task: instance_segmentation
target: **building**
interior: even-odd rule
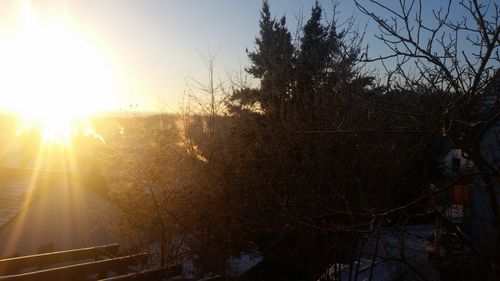
[[[55,146],[46,148],[48,152],[43,155],[33,153],[33,143],[27,143],[15,138],[1,153],[0,164],[0,258],[62,250],[95,246],[118,242],[116,238],[111,235],[107,226],[114,217],[117,211],[106,195],[105,186],[90,166],[90,162],[83,162],[81,156],[74,161],[70,161],[65,150]]]

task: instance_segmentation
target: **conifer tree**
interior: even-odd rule
[[[293,63],[294,47],[292,44],[290,33],[286,27],[286,18],[284,15],[279,21],[271,17],[269,3],[265,0],[261,11],[260,28],[260,37],[255,39],[256,52],[247,52],[252,65],[247,70],[249,74],[261,81],[261,87],[259,92],[250,92],[257,95],[254,101],[259,103],[263,111],[267,113],[274,114],[281,112],[283,104],[290,96],[290,90],[292,79],[290,72],[293,68]]]

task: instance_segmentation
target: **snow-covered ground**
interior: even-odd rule
[[[432,266],[428,259],[428,254],[434,250],[432,243],[433,241],[435,226],[431,224],[426,224],[422,225],[410,225],[398,228],[385,228],[366,237],[365,242],[360,242],[361,252],[361,258],[351,264],[336,264],[337,271],[333,265],[325,275],[325,280],[380,281],[403,280],[421,280],[423,275],[428,280],[438,280],[438,272]]]

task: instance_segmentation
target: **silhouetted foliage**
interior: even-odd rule
[[[255,50],[247,51],[250,63],[246,72],[260,83],[252,88],[242,81],[233,81],[231,91],[226,83],[214,80],[214,56],[207,58],[208,82],[190,81],[203,96],[190,93],[194,106],[185,110],[181,122],[154,117],[123,122],[121,133],[113,133],[118,148],[126,146],[126,158],[118,151],[110,163],[117,180],[112,195],[124,210],[122,225],[133,231],[126,232],[142,248],[159,245],[160,261],[187,261],[194,266],[194,275],[201,276],[228,271],[228,261],[245,253],[260,254],[269,261],[316,280],[332,263],[351,263],[356,259],[360,238],[385,226],[396,227],[407,224],[415,218],[432,218],[441,211],[436,203],[449,189],[449,180],[443,179],[441,161],[451,145],[462,149],[486,170],[490,168],[481,157],[479,145],[481,134],[499,116],[497,102],[487,109],[483,107],[485,93],[497,94],[491,75],[492,67],[487,64],[489,73],[478,73],[477,82],[460,82],[464,73],[454,76],[444,70],[446,64],[439,65],[440,57],[429,52],[397,54],[430,61],[437,65],[435,69],[421,68],[422,77],[413,79],[399,65],[386,84],[377,84],[374,77],[362,72],[361,60],[370,61],[360,50],[361,36],[348,25],[342,30],[334,17],[332,22],[324,21],[324,12],[318,1],[313,5],[309,19],[300,28],[297,38],[293,38],[286,25],[286,18],[274,19],[271,14],[269,3],[264,0],[259,24],[260,32],[255,41]],[[385,22],[379,19],[378,23],[404,44],[405,40]],[[395,72],[401,76],[398,84],[391,80]]]
[[[200,155],[207,160],[204,186],[212,194],[198,199],[209,203],[210,209],[201,209],[204,224],[208,224],[215,243],[213,247],[223,248],[228,255],[256,251],[271,259],[276,259],[313,277],[318,277],[333,260],[345,260],[355,246],[357,233],[372,228],[372,218],[368,213],[375,210],[387,210],[409,201],[422,192],[423,187],[440,176],[435,168],[439,165],[439,138],[433,134],[416,134],[382,133],[407,125],[409,120],[400,116],[396,118],[386,112],[374,111],[367,100],[391,101],[391,97],[373,85],[373,78],[361,73],[356,63],[359,46],[346,38],[349,30],[338,32],[335,22],[325,23],[322,19],[323,10],[318,2],[313,6],[310,18],[303,27],[297,46],[293,46],[291,36],[285,25],[285,17],[278,20],[271,18],[268,2],[264,2],[261,13],[260,35],[256,40],[256,51],[248,53],[251,65],[246,71],[261,82],[258,88],[242,87],[233,91],[228,100],[228,116],[219,118],[218,145],[199,142],[200,138],[191,133]],[[428,98],[409,91],[404,97],[430,110]],[[428,206],[423,203],[392,218],[392,225],[409,213],[424,212]],[[386,109],[399,110],[398,105],[391,105]]]

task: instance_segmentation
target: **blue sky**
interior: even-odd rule
[[[91,41],[99,47],[116,70],[116,84],[122,98],[119,107],[126,108],[128,104],[137,104],[140,110],[154,110],[158,98],[162,99],[173,109],[178,107],[185,85],[185,78],[190,75],[200,80],[205,79],[206,75],[201,58],[207,55],[209,48],[213,53],[217,52],[216,64],[218,73],[222,76],[227,72],[237,71],[248,64],[245,49],[254,50],[253,42],[259,31],[258,24],[262,2],[257,0],[93,0],[39,0],[31,2],[35,12],[43,17],[62,16],[66,23],[77,27],[87,35],[86,39]],[[307,20],[314,0],[270,0],[271,11],[276,17],[286,14],[290,30],[294,29],[296,25],[295,17],[303,13]],[[0,38],[13,32],[21,14],[17,1],[0,1]],[[358,17],[357,23],[363,28],[369,20],[357,11],[352,0],[344,0],[340,2],[339,15],[342,19],[354,14]],[[373,52],[383,52],[383,48],[373,37],[377,29],[375,25],[369,25],[365,42],[374,47]],[[324,0],[322,4],[326,12],[331,11],[332,1]],[[434,7],[448,2],[441,0],[423,2]],[[384,1],[389,3],[397,1]]]
[[[261,1],[255,0],[190,0],[186,1],[119,1],[104,1],[105,5],[100,1],[83,2],[79,8],[79,13],[93,18],[91,24],[105,37],[107,42],[120,52],[125,53],[121,57],[126,59],[133,75],[140,79],[138,88],[129,95],[131,103],[136,103],[148,108],[153,107],[157,97],[163,99],[174,108],[179,104],[181,94],[185,87],[185,77],[193,76],[200,80],[205,79],[206,73],[202,61],[209,51],[217,54],[216,61],[217,72],[222,76],[227,72],[237,71],[247,65],[246,48],[252,50],[254,39],[259,33],[258,24],[260,16]],[[270,0],[272,13],[279,16],[287,14],[290,27],[295,27],[295,16],[303,11],[308,14],[313,1]],[[330,8],[330,2],[326,0],[325,8]],[[146,89],[144,93],[136,93],[142,89]],[[354,10],[351,4],[350,13]]]

